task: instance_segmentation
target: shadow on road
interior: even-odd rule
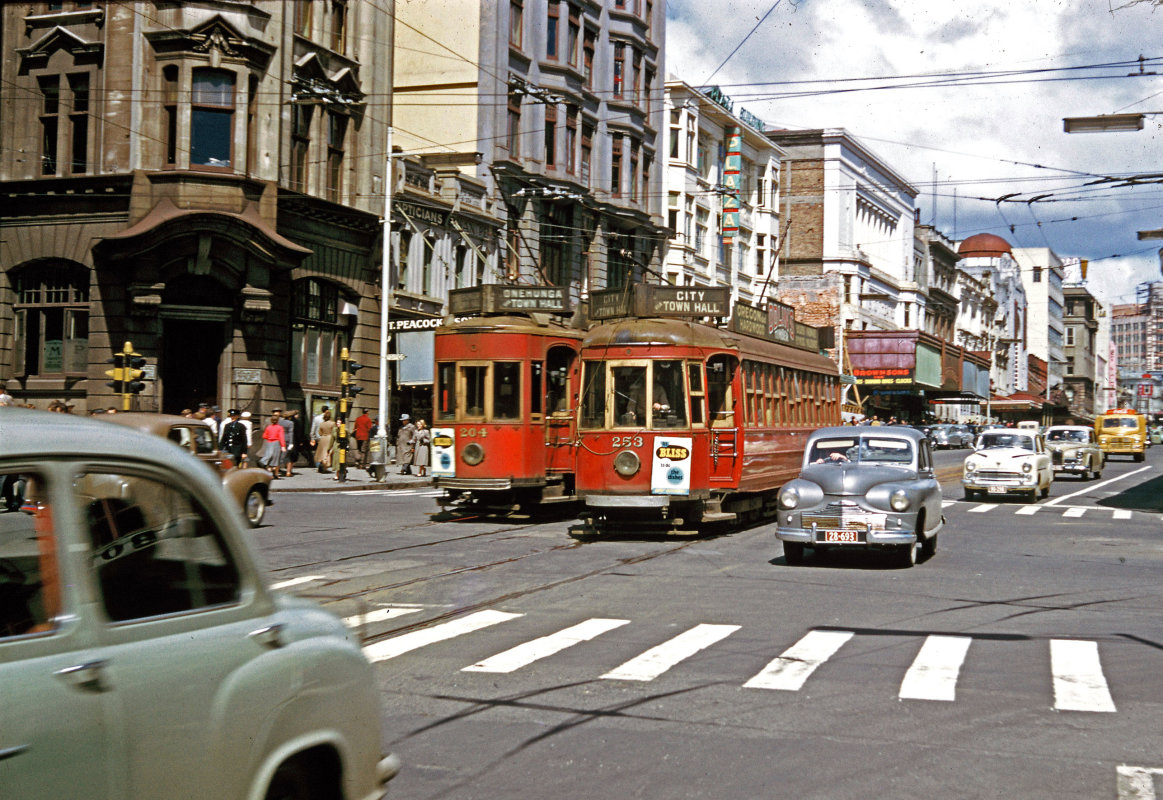
[[[1163,475],[1162,475],[1128,488],[1116,495],[1097,501],[1096,505],[1103,507],[1134,510],[1158,513],[1163,513]]]

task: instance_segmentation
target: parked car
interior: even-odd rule
[[[1047,447],[1050,453],[1055,474],[1059,472],[1077,474],[1084,480],[1088,480],[1092,477],[1100,478],[1105,462],[1105,455],[1099,445],[1094,429],[1089,426],[1065,425],[1056,425],[1048,428],[1045,435]]]
[[[23,509],[0,514],[0,686],[4,687],[4,721],[0,728],[0,783],[5,797],[35,800],[69,797],[105,798],[379,798],[399,766],[398,758],[383,754],[381,710],[374,670],[341,621],[312,602],[271,591],[249,548],[243,521],[216,476],[157,437],[91,419],[0,407],[0,476],[20,475],[25,482]]]
[[[261,524],[268,506],[273,504],[270,492],[272,476],[269,471],[259,468],[240,468],[230,463],[226,453],[220,451],[214,431],[203,421],[175,415],[133,412],[99,416],[100,420],[113,422],[168,439],[209,465],[219,474],[223,485],[243,510],[251,526],[256,527]]]
[[[929,443],[919,431],[905,426],[882,427],[837,427],[820,429],[809,435],[799,477],[784,485],[778,495],[779,512],[776,532],[788,564],[802,563],[805,547],[820,552],[830,549],[885,549],[895,551],[902,566],[915,565],[919,551],[926,559],[936,552],[937,536],[943,524],[941,488],[934,473]]]
[[[932,427],[929,436],[931,446],[935,449],[947,448],[951,449],[955,448],[959,449],[971,447],[973,443],[973,435],[966,426],[951,424],[939,424]]]
[[[962,482],[966,499],[972,500],[983,494],[1002,496],[1013,494],[1026,498],[1030,502],[1035,502],[1039,495],[1048,496],[1054,473],[1050,456],[1040,433],[1014,428],[987,429],[976,439],[974,452],[964,461]]]

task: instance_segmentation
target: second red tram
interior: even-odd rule
[[[431,472],[436,487],[443,490],[440,505],[497,513],[528,509],[547,503],[574,500],[574,460],[579,351],[583,332],[561,316],[569,312],[564,288],[490,285],[451,292],[450,309],[458,318],[436,330]]]
[[[727,317],[727,290],[705,289],[700,302],[689,302],[691,290],[674,287],[640,286],[642,312],[664,311],[669,317],[629,316],[598,324],[588,331],[581,347],[582,376],[575,483],[584,523],[575,532],[596,533],[646,529],[692,534],[714,523],[737,522],[774,515],[777,488],[798,474],[807,435],[816,428],[840,424],[839,372],[835,363],[810,346],[802,348],[763,338],[769,330],[766,313],[737,303],[730,329],[714,327],[680,315]],[[804,340],[816,329],[798,326]]]

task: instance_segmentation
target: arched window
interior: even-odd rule
[[[349,316],[344,313],[344,301],[336,285],[313,278],[295,281],[292,291],[292,338],[290,380],[305,385],[334,387],[339,384],[339,359],[341,350],[348,346]]]
[[[78,265],[58,263],[49,265],[41,264],[27,266],[13,273],[15,330],[14,346],[15,360],[13,373],[18,376],[85,375],[88,364],[89,271]]]

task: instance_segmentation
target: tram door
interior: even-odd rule
[[[557,346],[549,348],[545,365],[545,416],[546,470],[548,474],[574,473],[574,442],[576,438],[576,410],[573,406],[576,397],[577,373],[577,354],[574,349],[564,346]]]
[[[742,432],[740,428],[741,420],[736,408],[736,395],[734,381],[738,368],[738,359],[728,355],[716,355],[707,360],[706,398],[708,409],[708,436],[709,486],[735,485],[737,466],[742,456]]]

